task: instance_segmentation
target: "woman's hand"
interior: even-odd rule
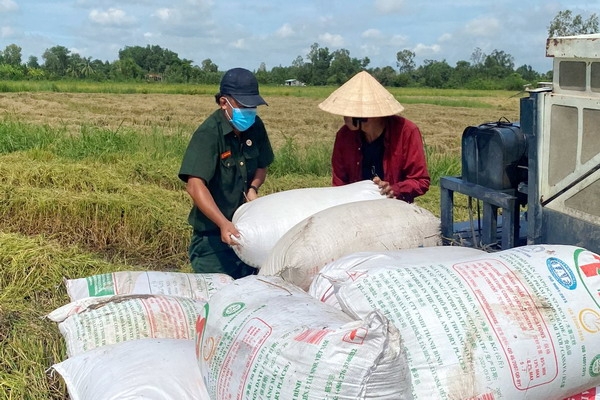
[[[389,182],[381,180],[379,177],[375,177],[374,179],[373,177],[373,182],[378,185],[381,194],[389,198],[394,198],[395,194]]]

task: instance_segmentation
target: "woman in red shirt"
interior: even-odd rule
[[[425,194],[429,188],[430,182],[422,136],[417,126],[409,120],[398,115],[404,108],[377,80],[364,70],[356,75],[335,91],[318,106],[323,110],[344,117],[344,124],[336,134],[332,156],[332,185],[339,186],[367,179],[371,179],[377,184],[384,195],[412,203],[415,197]]]

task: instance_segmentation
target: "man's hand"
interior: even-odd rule
[[[235,239],[240,237],[240,233],[235,226],[231,221],[227,221],[227,222],[223,224],[220,228],[221,236],[221,240],[225,243],[231,246],[239,244]]]
[[[254,189],[250,188],[247,192],[245,197],[247,202],[249,202],[258,198],[258,194],[257,193]]]
[[[389,182],[381,180],[379,177],[375,177],[374,179],[373,177],[373,182],[378,185],[381,194],[389,198],[395,198],[395,194]]]

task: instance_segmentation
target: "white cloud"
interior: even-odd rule
[[[200,7],[204,8],[211,7],[214,5],[214,1],[212,0],[186,0],[186,3],[194,7]]]
[[[291,37],[295,33],[292,27],[289,23],[287,23],[283,25],[276,31],[276,36],[283,38]]]
[[[364,31],[361,35],[363,38],[374,39],[378,39],[382,37],[382,33],[380,30],[371,28]]]
[[[342,36],[338,34],[325,33],[320,35],[319,36],[319,41],[323,43],[325,46],[336,47],[340,47],[344,45],[344,40]]]
[[[436,44],[432,45],[427,45],[420,43],[414,47],[413,52],[414,52],[416,56],[423,57],[434,55],[439,53],[441,49],[441,47],[440,46]]]
[[[397,47],[404,46],[408,43],[408,39],[406,36],[402,35],[393,35],[390,39],[389,41],[391,46]]]
[[[163,21],[168,21],[173,18],[174,14],[175,14],[175,10],[168,8],[161,8],[157,10],[152,14],[152,15]]]
[[[453,35],[449,33],[443,33],[438,39],[439,42],[448,42],[452,40],[453,39]]]
[[[0,0],[0,12],[10,12],[18,10],[19,8],[16,2],[12,0]]]
[[[13,36],[14,32],[13,28],[9,26],[2,26],[0,29],[0,37],[4,38],[8,38],[12,36]]]
[[[500,26],[500,22],[497,18],[493,17],[482,17],[469,21],[466,25],[465,29],[468,35],[476,37],[487,36],[496,36],[499,30]]]
[[[378,46],[370,45],[363,45],[361,46],[360,47],[361,53],[365,56],[370,58],[373,56],[378,56],[380,53],[380,49]]]
[[[242,38],[241,38],[229,44],[231,45],[230,46],[238,49],[242,49],[246,48],[246,44],[244,39]]]
[[[102,11],[95,9],[90,12],[89,15],[90,20],[100,25],[104,25],[117,26],[128,25],[135,21],[135,19],[129,16],[122,10],[115,8],[110,8],[106,11]]]
[[[379,12],[384,13],[394,13],[402,11],[404,8],[404,0],[375,0],[375,7]]]
[[[333,17],[328,15],[320,15],[318,18],[319,23],[324,26],[328,25],[334,22],[335,21]]]

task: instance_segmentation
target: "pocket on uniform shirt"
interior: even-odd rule
[[[230,156],[224,159],[221,159],[219,168],[220,182],[221,189],[226,191],[231,190],[235,187],[237,172],[236,164],[234,158]]]
[[[246,161],[246,168],[250,177],[253,177],[254,173],[258,167],[258,161],[259,151],[257,147],[253,146],[245,146],[243,150],[243,154]]]

